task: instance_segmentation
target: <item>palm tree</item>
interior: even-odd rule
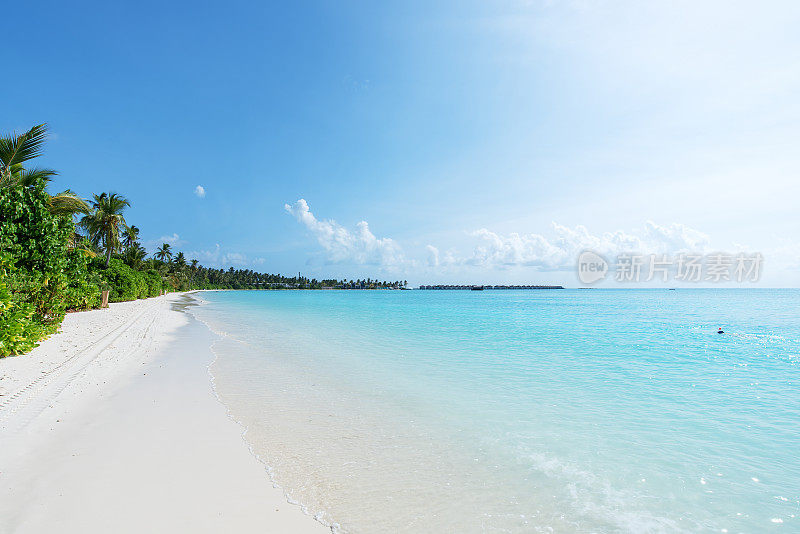
[[[124,254],[124,260],[128,265],[137,270],[139,270],[143,263],[147,255],[146,251],[142,245],[135,241],[132,245],[127,247]]]
[[[191,262],[190,268],[192,275],[191,274],[190,285],[190,289],[193,285],[193,280],[198,270],[198,263],[199,263],[197,259],[192,259]]]
[[[131,225],[126,228],[124,234],[124,244],[126,248],[130,248],[136,244],[138,240],[139,230],[135,225]]]
[[[182,271],[187,265],[184,253],[179,251],[175,258],[174,264],[176,268],[178,271]]]
[[[87,230],[92,241],[100,245],[105,251],[107,268],[109,266],[112,253],[120,248],[120,235],[127,227],[123,214],[125,208],[131,205],[125,197],[112,192],[112,193],[95,194],[92,203],[92,211],[81,219],[80,225]]]
[[[157,251],[154,256],[157,259],[163,262],[171,261],[172,257],[171,248],[168,243],[164,243]]]
[[[50,169],[37,168],[25,169],[22,164],[41,155],[44,143],[47,138],[47,124],[41,124],[20,135],[13,134],[6,136],[0,136],[0,187],[30,187],[39,182],[49,183],[57,173]],[[89,213],[89,205],[72,191],[68,190],[50,197],[50,211],[55,214],[72,216],[78,213]]]

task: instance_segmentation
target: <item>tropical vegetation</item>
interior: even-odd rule
[[[108,290],[110,303],[158,296],[166,292],[197,289],[401,289],[408,284],[404,281],[310,279],[299,275],[291,277],[256,272],[248,269],[226,269],[205,268],[195,259],[188,260],[183,252],[173,253],[170,243],[163,243],[150,258],[139,239],[139,228],[126,222],[125,213],[131,204],[127,198],[115,192],[95,193],[88,202],[69,190],[52,195],[47,189],[56,172],[50,169],[29,166],[29,162],[41,155],[47,136],[47,125],[40,124],[23,133],[0,136],[0,357],[25,353],[57,329],[67,312],[101,307],[101,293]]]

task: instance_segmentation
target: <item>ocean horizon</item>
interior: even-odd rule
[[[203,304],[190,310],[221,337],[211,346],[217,358],[210,368],[217,394],[231,416],[246,428],[245,440],[292,502],[338,532],[753,532],[797,528],[800,490],[798,370],[800,359],[800,326],[796,321],[797,289],[622,289],[587,291],[566,289],[558,291],[231,291],[200,293]]]
[[[800,2],[485,1],[277,2],[89,2],[10,2],[3,7],[7,81],[0,147],[0,534],[80,533],[499,534],[800,533],[800,149]]]

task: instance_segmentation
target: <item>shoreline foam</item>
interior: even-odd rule
[[[215,358],[206,366],[215,398],[225,409],[227,417],[241,429],[241,438],[251,454],[264,468],[273,487],[280,490],[283,494],[285,500],[290,504],[298,507],[304,514],[335,533],[339,531],[339,524],[325,520],[326,511],[313,512],[303,503],[291,497],[277,481],[274,475],[273,467],[256,451],[254,445],[246,438],[249,428],[247,424],[236,416],[224,402],[217,388],[217,379],[212,369],[219,359],[219,354],[214,348],[218,341],[227,338],[245,344],[245,342],[234,337],[225,332],[217,330],[206,321],[192,312],[187,308],[185,312],[192,316],[194,320],[204,325],[217,339],[213,340],[209,348]],[[190,292],[190,296],[196,301],[199,306],[211,304],[194,293]]]

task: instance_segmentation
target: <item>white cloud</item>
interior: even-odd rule
[[[195,189],[194,188],[194,193],[197,197],[202,198],[204,198],[206,194],[205,188],[201,185],[197,185]]]
[[[647,254],[673,254],[684,251],[705,253],[709,251],[709,237],[703,233],[679,223],[663,226],[648,220],[643,230],[633,233],[619,231],[593,235],[586,227],[579,225],[572,228],[553,223],[552,238],[536,233],[526,234],[512,233],[504,235],[482,228],[472,233],[480,242],[469,256],[458,258],[451,253],[440,259],[439,250],[432,246],[428,247],[429,259],[428,264],[432,266],[458,264],[487,267],[526,266],[536,267],[542,270],[559,270],[572,268],[579,253],[585,250],[591,250],[611,258],[623,252]]]
[[[225,252],[219,244],[215,244],[214,248],[210,250],[198,250],[190,251],[186,253],[187,258],[196,259],[203,265],[207,267],[225,268],[230,267],[241,267],[253,264],[264,264],[265,258],[256,258],[251,260],[244,254],[236,252]]]
[[[235,252],[230,252],[224,254],[221,259],[221,263],[228,263],[238,265],[243,265],[247,260],[246,256],[243,254]]]
[[[593,233],[585,226],[568,227],[554,222],[547,233],[500,233],[483,228],[468,234],[476,242],[471,252],[459,253],[454,247],[444,250],[429,244],[409,258],[395,241],[388,237],[378,238],[371,232],[366,221],[360,222],[351,230],[331,219],[321,220],[316,217],[303,198],[292,204],[287,204],[283,207],[315,237],[330,263],[370,264],[401,271],[433,274],[458,273],[464,274],[465,270],[487,271],[517,267],[528,267],[541,271],[565,271],[573,269],[578,255],[585,250],[591,250],[611,259],[622,253],[674,255],[681,252],[706,254],[712,252],[709,235],[680,223],[662,225],[649,220],[640,228],[631,232],[620,230],[602,233]]]
[[[171,235],[163,235],[158,238],[159,243],[168,243],[173,246],[180,245],[183,241],[178,234],[174,233]]]
[[[440,264],[439,257],[439,250],[435,247],[431,245],[427,245],[426,249],[428,256],[427,260],[427,264],[432,267],[436,267]]]
[[[780,238],[777,245],[761,251],[771,268],[789,271],[800,271],[800,243],[792,239]],[[741,246],[742,250],[749,250],[749,247]]]
[[[165,243],[169,244],[173,248],[173,252],[176,252],[175,248],[183,245],[187,242],[180,238],[176,232],[171,235],[163,235],[155,239],[142,240],[143,246],[152,254]]]
[[[176,232],[171,235],[163,235],[155,239],[142,240],[143,246],[152,254],[165,243],[171,245],[173,253],[177,252],[176,248],[186,244],[186,240],[180,238],[180,237]]]
[[[304,199],[300,199],[292,205],[285,204],[285,210],[292,215],[311,232],[325,251],[328,261],[336,263],[373,264],[389,267],[393,267],[406,263],[401,248],[390,238],[378,238],[370,230],[367,221],[360,221],[353,230],[349,230],[333,220],[319,220],[310,210],[308,204]]]
[[[461,259],[458,258],[455,249],[450,249],[442,253],[438,248],[431,245],[426,245],[426,252],[427,255],[426,262],[428,266],[433,268],[440,267],[447,267],[466,263],[463,258]],[[417,265],[416,261],[411,264]]]

